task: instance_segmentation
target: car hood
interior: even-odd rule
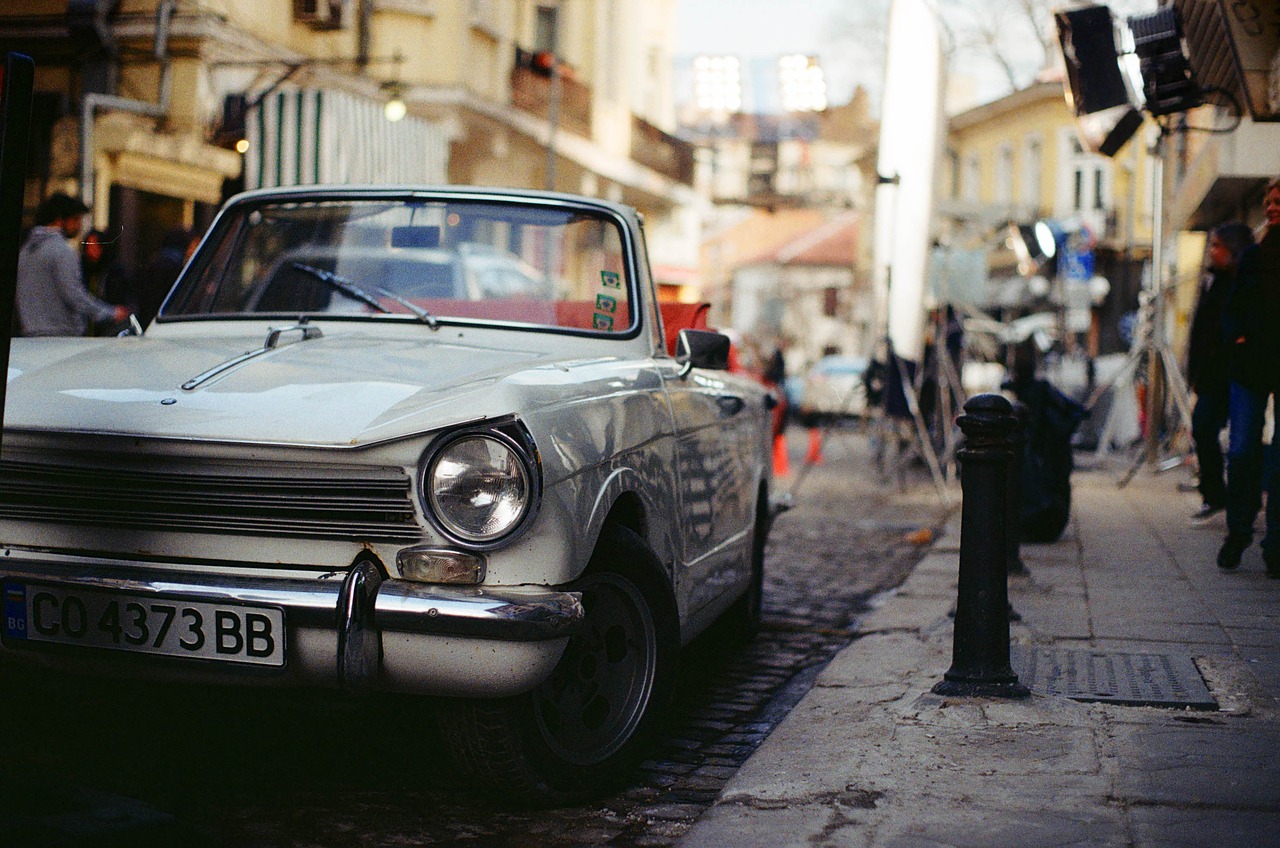
[[[261,336],[228,338],[14,339],[8,376],[4,426],[12,430],[69,431],[202,440],[345,447],[355,447],[420,433],[448,423],[501,413],[499,385],[509,385],[519,373],[549,367],[550,355],[532,350],[497,349],[478,345],[346,334],[289,342],[236,363],[247,352],[261,349]]]

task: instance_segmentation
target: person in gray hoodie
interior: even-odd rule
[[[125,321],[130,311],[126,306],[113,306],[91,295],[84,285],[79,257],[67,241],[80,233],[87,208],[81,201],[63,193],[54,193],[37,208],[35,223],[20,251],[17,278],[15,306],[20,336],[85,336],[91,321]]]

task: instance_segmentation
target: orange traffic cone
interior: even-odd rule
[[[775,476],[784,477],[790,475],[790,470],[788,454],[784,434],[779,434],[774,437],[773,446],[773,472]]]
[[[805,462],[809,465],[816,465],[822,461],[822,435],[820,429],[812,426],[809,430],[809,439]]]

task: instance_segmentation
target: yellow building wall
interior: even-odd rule
[[[947,143],[954,157],[949,161],[944,192],[949,192],[951,186],[962,186],[965,162],[976,155],[980,164],[977,200],[983,204],[997,204],[997,173],[1001,147],[1008,145],[1012,151],[1011,206],[1021,209],[1032,194],[1027,191],[1025,162],[1029,138],[1040,137],[1041,167],[1039,177],[1037,215],[1048,217],[1064,214],[1065,210],[1058,207],[1059,197],[1070,196],[1071,187],[1058,184],[1069,176],[1064,155],[1063,135],[1075,136],[1074,122],[1063,95],[1050,91],[1045,96],[1003,111],[993,108],[989,118],[950,132]],[[1150,245],[1152,230],[1151,210],[1152,166],[1147,150],[1153,128],[1148,122],[1113,158],[1101,157],[1109,174],[1110,186],[1110,207],[1116,227],[1106,234],[1110,241]]]
[[[1012,112],[1002,113],[985,122],[971,126],[953,135],[951,145],[958,155],[960,166],[976,153],[980,162],[979,201],[986,203],[996,202],[997,167],[1001,146],[1011,144],[1013,153],[1012,202],[1017,205],[1027,195],[1024,161],[1027,139],[1036,135],[1042,139],[1042,165],[1038,190],[1042,215],[1051,213],[1058,165],[1057,129],[1067,123],[1066,108],[1059,100],[1043,100]]]

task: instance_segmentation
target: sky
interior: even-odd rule
[[[783,53],[799,52],[819,56],[826,77],[829,101],[835,106],[847,102],[857,84],[865,85],[872,98],[872,109],[877,109],[885,58],[877,43],[882,38],[890,0],[677,0],[677,59],[703,53],[736,55],[745,60],[774,58]],[[1003,37],[1002,52],[1018,66],[1022,86],[1031,82],[1044,55],[1013,0],[930,0],[947,18],[947,33],[961,49],[950,58],[951,96],[968,100],[967,106],[994,99],[1009,92],[1007,79],[990,57],[989,51],[963,47],[975,39],[966,29],[966,22],[985,14],[1001,21]],[[1109,4],[1117,17],[1154,10],[1157,0],[1113,0]],[[1042,0],[1045,14],[1059,3]]]
[[[829,100],[834,104],[847,102],[856,82],[855,62],[850,62],[847,45],[839,45],[831,35],[832,25],[851,0],[678,0],[676,56],[690,56],[701,53],[738,55],[743,58],[773,58],[785,53],[802,53],[819,56],[827,80]]]
[[[785,2],[778,0],[678,0],[678,33],[677,52],[684,54],[703,52],[729,52],[766,56],[786,52],[805,52],[811,50],[822,42],[822,26],[849,0],[792,0]]]

